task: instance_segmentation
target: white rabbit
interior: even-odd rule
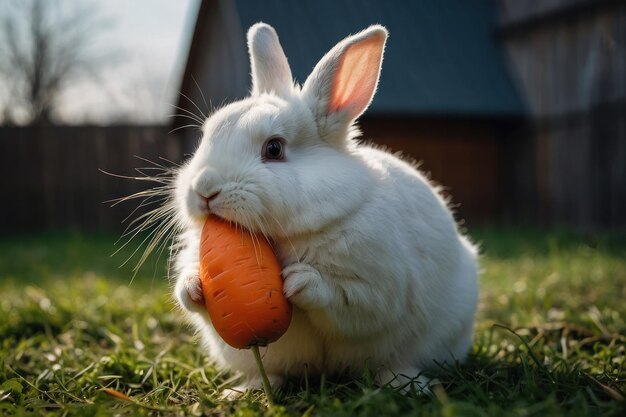
[[[470,349],[478,294],[476,249],[460,234],[445,201],[413,165],[375,147],[356,142],[355,120],[368,106],[377,87],[387,30],[377,24],[338,43],[317,65],[302,87],[294,84],[289,66],[273,27],[259,22],[249,29],[248,38],[253,83],[251,96],[223,107],[206,120],[201,145],[177,176],[175,195],[178,219],[185,231],[178,237],[181,248],[175,259],[175,296],[201,335],[204,346],[219,366],[243,373],[248,379],[239,389],[259,388],[260,380],[252,353],[229,347],[217,335],[204,308],[198,272],[200,228],[209,212],[269,237],[283,269],[284,293],[294,305],[292,323],[282,338],[261,350],[271,383],[279,384],[285,376],[301,374],[306,366],[309,372],[360,374],[366,368],[375,373],[378,382],[402,386],[410,382],[425,383],[419,373],[443,362],[462,361]]]

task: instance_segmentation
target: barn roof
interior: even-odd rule
[[[368,114],[514,116],[524,114],[525,108],[508,74],[504,57],[495,37],[497,21],[495,6],[488,0],[467,1],[463,0],[396,0],[392,1],[370,0],[234,0],[240,30],[244,32],[254,23],[262,21],[274,26],[277,31],[296,80],[302,83],[320,58],[337,42],[349,34],[357,32],[374,23],[380,23],[390,30],[378,92]],[[192,44],[191,54],[200,53]],[[199,15],[198,22],[204,21]]]

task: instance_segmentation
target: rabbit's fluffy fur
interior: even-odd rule
[[[463,360],[470,349],[478,291],[476,249],[459,231],[445,201],[414,166],[385,151],[355,142],[355,119],[368,107],[377,86],[387,32],[382,26],[373,26],[340,42],[320,61],[302,87],[295,85],[286,59],[273,28],[260,22],[248,31],[253,86],[251,96],[221,108],[206,120],[202,142],[189,162],[180,169],[176,184],[177,217],[185,231],[179,237],[181,248],[175,258],[175,296],[202,337],[203,344],[217,364],[246,376],[242,389],[259,387],[260,381],[252,353],[229,347],[217,335],[203,306],[198,270],[200,228],[209,212],[269,237],[283,268],[284,293],[294,305],[292,322],[284,337],[262,349],[263,361],[274,385],[286,376],[315,372],[360,374],[366,367],[376,375],[379,382],[397,385],[425,381],[418,375],[438,363]],[[271,137],[280,137],[284,145],[284,161],[265,160],[261,155],[265,142]]]

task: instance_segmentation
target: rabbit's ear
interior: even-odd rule
[[[381,66],[384,47],[387,36],[387,31],[383,26],[374,25],[361,32],[345,39],[338,44],[322,58],[306,81],[303,87],[303,96],[312,109],[317,121],[320,136],[328,138],[345,135],[353,121],[365,111],[369,105],[377,87]]]
[[[291,71],[275,30],[271,26],[264,23],[257,23],[249,29],[247,36],[251,67],[252,77],[252,95],[257,95],[268,92],[273,92],[279,95],[286,95],[293,87],[293,83]]]

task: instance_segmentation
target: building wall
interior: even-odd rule
[[[234,0],[215,0],[213,1],[203,1],[200,6],[193,38],[181,86],[178,107],[182,109],[174,121],[174,127],[182,138],[185,153],[188,154],[194,151],[200,136],[197,128],[183,128],[184,125],[198,125],[198,118],[204,120],[214,109],[243,96],[247,95],[250,82],[248,59],[244,31],[240,25]]]
[[[538,2],[510,0],[499,0],[502,25],[499,36],[511,59],[511,69],[527,101],[532,117],[533,134],[530,139],[534,147],[533,158],[536,165],[536,183],[539,217],[544,224],[573,226],[582,230],[626,227],[626,107],[626,2],[606,0],[553,0]]]
[[[419,163],[419,167],[434,183],[443,187],[444,194],[450,198],[458,220],[465,221],[470,224],[492,223],[502,219],[504,215],[506,194],[502,192],[507,178],[501,165],[503,146],[502,138],[496,123],[460,119],[414,118],[381,118],[371,117],[365,119],[360,123],[365,139],[386,147],[395,152],[401,151],[404,156]]]

